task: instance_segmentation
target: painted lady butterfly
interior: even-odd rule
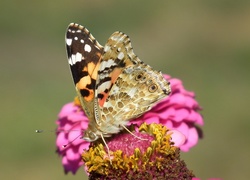
[[[88,128],[84,133],[83,139],[90,141],[94,141],[99,138],[109,137],[113,134],[118,133],[121,129],[125,128],[128,121],[141,115],[152,107],[158,101],[170,94],[170,85],[163,77],[161,72],[156,71],[142,61],[134,54],[129,37],[125,34],[121,32],[116,32],[111,35],[104,47],[100,45],[85,27],[71,22],[66,33],[66,44],[68,59],[76,89],[79,98],[83,109],[89,120]]]

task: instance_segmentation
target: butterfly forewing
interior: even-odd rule
[[[66,34],[66,47],[68,56],[68,60],[74,81],[79,99],[80,99],[82,106],[89,119],[94,119],[93,114],[93,103],[97,76],[97,72],[99,68],[100,61],[102,56],[103,48],[94,38],[86,28],[75,23],[71,23],[68,28]]]

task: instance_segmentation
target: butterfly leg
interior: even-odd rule
[[[147,140],[149,139],[145,139],[137,136],[129,130],[126,126],[122,125],[121,126],[132,135],[137,138],[141,140]]]
[[[110,150],[102,134],[101,133],[101,137],[106,147],[108,152],[108,156],[110,161],[111,166],[112,164],[110,153]]]

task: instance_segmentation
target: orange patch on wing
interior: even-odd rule
[[[122,69],[120,68],[115,68],[110,74],[111,79],[111,83],[113,83],[113,85],[121,73]]]
[[[83,77],[82,77],[78,83],[76,85],[78,89],[88,89],[85,87],[89,84],[91,84],[91,80],[90,76],[85,76]]]
[[[97,65],[92,62],[89,62],[87,65],[87,69],[89,70],[87,70],[90,75],[92,75],[94,70],[96,66]]]
[[[88,62],[87,68],[89,69],[87,70],[91,77],[91,78],[96,80],[97,79],[98,71],[100,64],[99,63],[97,64],[92,63],[94,62],[90,62],[89,64]]]
[[[98,75],[98,70],[100,65],[101,57],[101,53],[99,52],[95,55],[99,57],[99,60],[96,62],[90,62],[88,63],[86,68],[88,73],[89,73],[89,74],[91,78],[96,80]]]
[[[94,96],[94,91],[93,90],[89,90],[89,93],[91,93],[87,96],[83,98],[88,102],[93,100]]]
[[[122,70],[121,68],[115,68],[110,74],[111,80],[111,84],[115,84],[116,81],[120,74],[121,74]],[[109,91],[108,93],[102,92],[100,93],[104,96],[103,97],[101,100],[100,98],[98,102],[101,107],[103,107],[103,106],[106,101],[106,100],[108,97]]]
[[[104,96],[103,97],[102,99],[99,99],[98,103],[99,101],[99,106],[103,107],[104,104],[108,96],[108,94],[106,93],[100,93]]]
[[[93,100],[94,96],[94,92],[93,89],[89,89],[85,87],[89,84],[91,84],[91,80],[90,76],[86,76],[82,78],[81,78],[79,82],[76,84],[76,88],[79,90],[85,90],[89,91],[89,95],[84,97],[83,97],[86,101],[90,102],[89,101]]]

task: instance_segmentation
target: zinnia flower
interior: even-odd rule
[[[140,125],[144,122],[149,123],[147,124],[155,123],[164,125],[169,128],[174,130],[178,130],[186,136],[185,142],[180,147],[182,151],[188,151],[192,147],[196,145],[200,136],[199,131],[198,125],[203,125],[203,120],[201,116],[198,112],[201,109],[196,100],[193,92],[190,92],[184,89],[182,82],[178,79],[171,78],[167,75],[164,77],[169,81],[171,86],[172,92],[169,97],[168,97],[157,104],[149,111],[142,116],[136,119],[129,122],[129,124],[136,124]],[[89,143],[79,138],[88,125],[88,120],[78,102],[76,100],[75,103],[69,103],[63,106],[62,110],[59,114],[59,118],[56,122],[58,126],[57,131],[57,138],[56,142],[57,148],[57,153],[62,156],[62,163],[64,167],[65,173],[70,172],[75,173],[78,169],[83,163],[81,159],[81,155],[83,151],[89,149]]]
[[[84,162],[87,167],[87,170],[89,174],[89,180],[102,180],[123,179],[132,180],[150,179],[154,180],[161,179],[191,179],[195,175],[187,167],[184,161],[180,160],[179,150],[171,140],[171,136],[178,131],[173,132],[169,131],[164,125],[153,123],[149,125],[144,123],[139,127],[139,131],[133,131],[133,135],[125,131],[110,139],[107,144],[110,150],[110,158],[102,140],[91,143],[90,149],[84,152],[82,156]],[[181,142],[185,142],[180,139],[185,139],[184,135],[180,133],[176,133]],[[139,138],[142,138],[146,140],[140,140]]]

